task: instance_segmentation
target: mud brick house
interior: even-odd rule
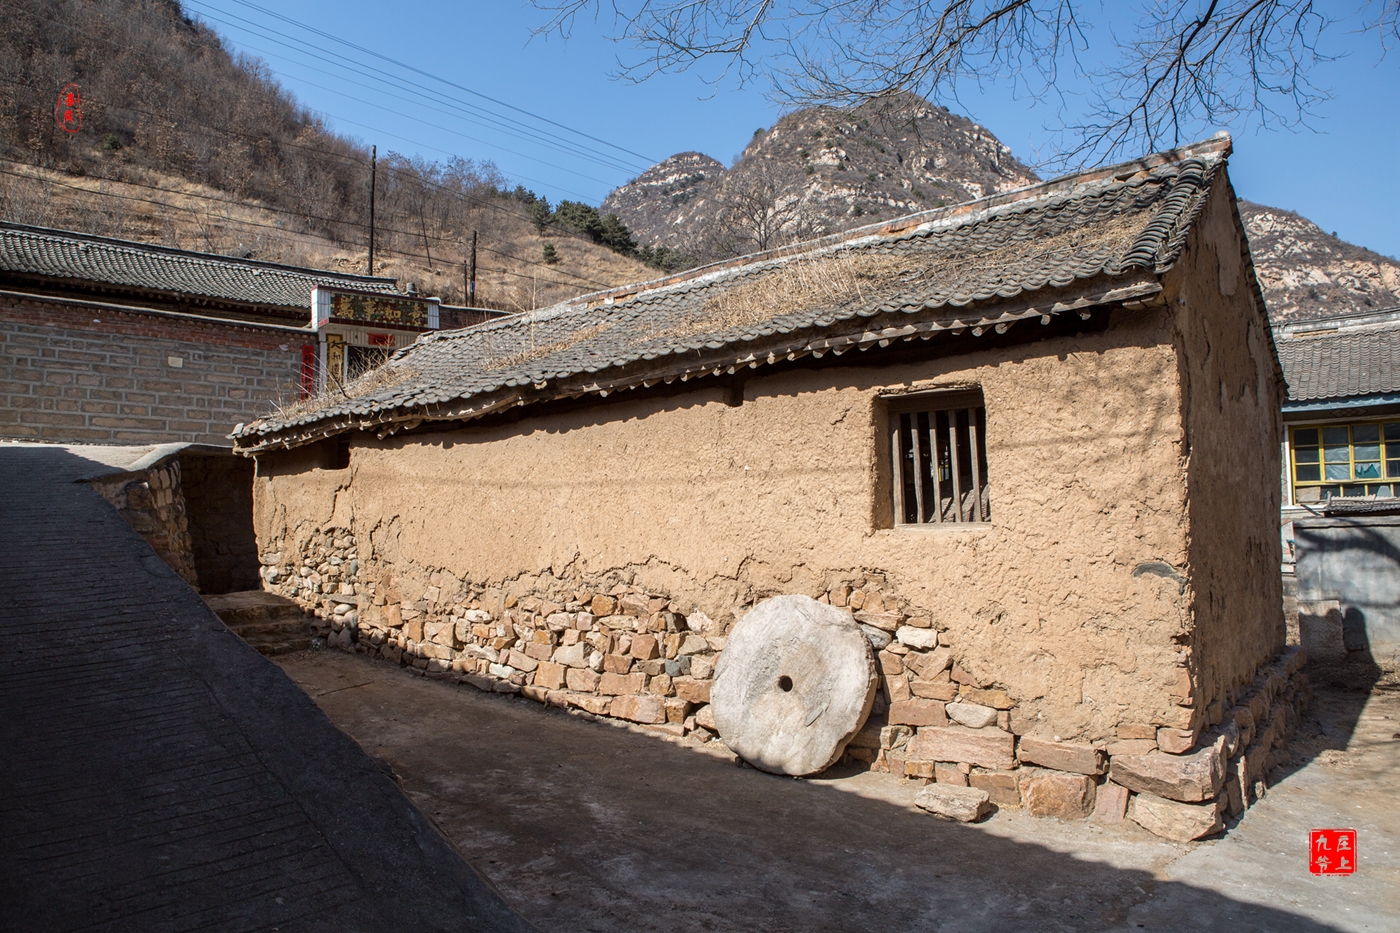
[[[694,741],[717,741],[708,689],[731,625],[763,597],[801,593],[851,611],[877,649],[883,683],[870,720],[847,748],[847,758],[920,779],[982,788],[996,803],[1064,817],[1131,818],[1172,839],[1209,835],[1256,794],[1306,695],[1298,653],[1285,648],[1277,533],[1283,381],[1227,174],[1228,136],[1189,147],[460,330],[428,335],[390,361],[377,387],[357,399],[244,426],[235,447],[257,459],[254,519],[266,586],[316,610],[339,644],[479,686],[635,722]]]
[[[1390,670],[1400,661],[1400,459],[1400,308],[1285,325],[1276,336],[1289,391],[1282,409],[1287,430],[1284,441],[1284,538],[1293,545],[1285,557],[1286,582],[1296,584],[1301,642],[1313,657],[1337,662],[1358,651]]]
[[[65,231],[0,223],[0,437],[45,440],[131,443],[198,442],[229,446],[227,436],[235,425],[265,415],[271,401],[297,397],[306,349],[316,342],[309,328],[311,291],[316,286],[398,295],[395,280],[342,274],[168,248]]]

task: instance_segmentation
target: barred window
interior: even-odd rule
[[[893,516],[895,526],[990,521],[985,433],[986,413],[980,392],[958,392],[918,396],[891,403],[888,422],[892,469]]]
[[[1295,502],[1317,502],[1336,496],[1371,496],[1390,497],[1400,493],[1400,422],[1367,422],[1347,424],[1315,425],[1292,428],[1290,450]]]

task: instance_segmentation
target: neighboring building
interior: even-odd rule
[[[256,458],[255,525],[267,588],[296,598],[323,617],[337,641],[443,676],[650,725],[677,736],[714,739],[708,690],[730,626],[761,598],[802,593],[852,610],[879,651],[883,688],[870,721],[847,753],[880,769],[988,788],[1004,806],[1023,799],[1034,813],[1082,816],[1098,797],[1111,818],[1139,791],[1138,821],[1176,839],[1218,831],[1217,803],[1237,813],[1256,790],[1306,697],[1285,644],[1277,531],[1283,382],[1226,169],[1228,136],[1194,146],[449,333],[430,334],[392,359],[364,395],[243,426],[235,448]]]
[[[1400,308],[1286,325],[1277,333],[1278,351],[1290,392],[1285,403],[1284,496],[1285,575],[1296,583],[1301,639],[1313,657],[1341,661],[1351,652],[1364,652],[1388,668],[1396,665],[1400,651]]]
[[[267,415],[274,403],[294,402],[303,392],[305,367],[315,356],[316,337],[311,331],[310,292],[317,287],[397,296],[395,280],[343,274],[194,252],[63,231],[0,222],[0,436],[37,440],[139,443],[184,441],[224,445],[233,426]]]

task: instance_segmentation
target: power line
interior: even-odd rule
[[[301,219],[368,229],[367,223],[342,218],[325,217],[302,211],[250,203],[245,200],[219,198],[209,195],[187,193],[182,196],[297,217]],[[442,192],[467,204],[501,212],[510,217],[532,223],[533,218],[521,212],[513,211],[487,198],[478,197],[428,180],[414,170],[413,182]],[[554,229],[566,237],[601,246],[585,235],[560,224]],[[103,179],[114,183],[163,192],[167,190],[161,187],[128,180],[114,179]],[[482,246],[482,250],[516,261],[534,265],[545,265]],[[163,115],[128,107],[103,103],[104,107],[157,117]],[[380,226],[381,230],[414,238],[422,238],[422,233]],[[216,132],[226,132],[251,138],[258,138],[231,130],[222,131],[190,119],[186,123]],[[366,164],[361,160],[291,143],[285,143],[298,148],[308,148],[314,152],[345,158],[360,164]],[[452,237],[430,236],[428,238],[438,242],[457,243],[460,239]],[[0,84],[39,91],[31,85],[0,81]],[[4,160],[20,165],[43,169],[42,165],[16,160]],[[580,281],[606,288],[610,285],[579,277]],[[391,173],[403,171],[388,163],[385,170]],[[574,275],[564,270],[554,270],[566,275]]]
[[[544,135],[522,124],[439,92],[420,83],[407,80],[378,68],[370,68],[379,78],[367,73],[363,68],[347,65],[329,49],[309,43],[292,44],[258,30],[266,29],[261,24],[197,0],[187,0],[195,5],[207,7],[248,25],[243,27],[204,13],[209,19],[234,29],[242,30],[262,39],[351,73],[387,84],[399,90],[422,92],[434,96],[436,103],[443,103],[467,115],[462,118],[483,125],[479,120],[471,120],[471,116],[485,116],[501,131],[521,139],[538,142],[563,153],[596,162],[606,167],[622,171],[638,171],[637,164],[628,164],[597,149],[567,141],[555,134]],[[249,46],[262,54],[282,59],[343,81],[348,79],[285,56]],[[528,135],[522,135],[506,128],[507,124],[515,126]],[[332,57],[328,58],[310,53],[306,49],[314,49]],[[377,91],[373,86],[351,81],[351,83]],[[509,152],[528,158],[534,158],[505,148]],[[487,145],[495,144],[472,138]],[[551,139],[563,144],[557,146]],[[411,102],[409,98],[397,98]],[[543,163],[557,168],[561,166]]]
[[[257,11],[307,31],[426,77],[516,112],[641,159],[648,165],[655,164],[658,160],[542,116],[481,93],[475,90],[343,39],[328,32],[309,26],[245,0],[232,0],[240,5]]]
[[[87,194],[153,205],[187,212],[197,216],[200,214],[194,208],[164,201],[96,190],[51,179],[37,179],[32,175],[0,169],[0,174],[7,175],[32,181],[37,180],[45,184],[59,186]],[[281,226],[225,216],[221,218],[223,222],[275,230],[284,235],[297,233]],[[403,257],[427,261],[427,257],[422,254],[380,246],[379,251]],[[532,266],[544,266],[544,263],[527,260],[485,247],[480,248],[509,260]],[[552,269],[552,271],[577,279],[587,284],[608,288],[613,286],[570,273],[566,270]],[[250,209],[264,209],[221,199],[191,194],[181,196],[215,201],[219,203],[233,204]],[[534,279],[537,277],[504,269],[496,269],[499,273],[525,279]],[[545,278],[546,283],[566,288],[573,287],[568,283]],[[159,191],[165,190],[153,186],[124,182],[119,183]],[[7,159],[11,164],[26,165],[30,164]],[[417,234],[406,234],[400,230],[401,235],[418,236]],[[285,211],[277,211],[281,213],[293,213]]]

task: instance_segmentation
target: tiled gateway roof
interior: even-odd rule
[[[322,285],[390,293],[398,293],[393,279],[349,275],[188,251],[78,233],[0,222],[0,272],[94,284],[172,293],[222,301],[309,310],[311,287]]]
[[[1298,402],[1348,398],[1400,392],[1400,322],[1376,327],[1329,332],[1303,331],[1280,337],[1277,341],[1278,353],[1288,387],[1289,400]]]
[[[790,359],[932,338],[941,332],[1004,330],[1018,320],[1039,319],[1100,304],[1145,297],[1161,290],[1156,277],[1175,261],[1215,174],[1230,152],[1229,136],[1222,134],[1212,140],[1159,155],[804,244],[714,265],[639,286],[581,297],[543,310],[421,338],[345,398],[329,399],[236,429],[236,444],[246,452],[305,443],[345,430],[378,430],[381,436],[426,420],[471,418],[519,404],[720,374]]]

